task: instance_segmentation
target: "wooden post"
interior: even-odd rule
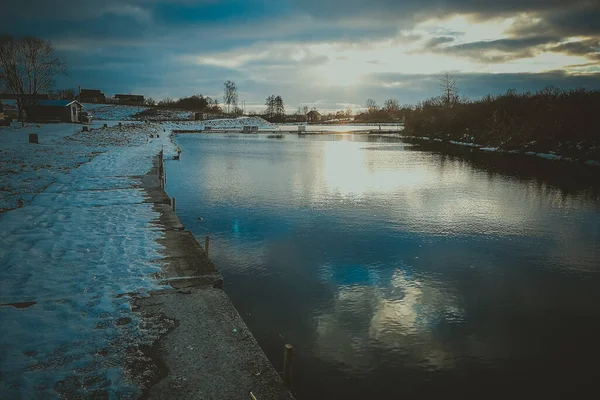
[[[205,248],[204,248],[207,258],[209,254],[209,236],[205,236]]]
[[[173,198],[171,198],[171,202],[172,210],[175,211],[176,209],[176,200],[173,196]]]
[[[293,346],[290,344],[286,344],[284,347],[284,372],[283,377],[284,383],[290,392],[292,388],[292,370],[293,350]]]
[[[108,124],[105,123],[103,126],[104,128],[108,128]]]
[[[30,134],[29,135],[29,140],[28,138],[29,143],[38,144],[39,144],[38,139],[38,134],[32,133]]]
[[[82,128],[82,132],[88,132],[88,127],[87,126],[83,126]]]

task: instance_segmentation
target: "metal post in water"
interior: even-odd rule
[[[209,254],[209,236],[205,236],[205,246],[204,248],[207,258]]]
[[[293,350],[293,346],[290,344],[286,344],[284,348],[284,370],[283,377],[284,383],[290,392],[292,388],[292,370]]]
[[[173,196],[173,198],[171,198],[171,202],[172,210],[175,211],[176,209],[176,200]]]

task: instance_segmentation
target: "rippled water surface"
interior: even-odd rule
[[[287,135],[282,141],[254,135],[178,135],[175,140],[183,151],[180,161],[167,162],[167,192],[177,199],[177,212],[186,226],[198,236],[211,236],[211,257],[223,274],[227,293],[275,366],[281,371],[284,343],[294,344],[297,354],[294,366],[294,391],[299,399],[432,398],[442,396],[476,398],[515,398],[584,397],[585,389],[595,392],[600,373],[600,208],[596,189],[588,178],[576,180],[578,172],[559,171],[549,160],[532,161],[532,167],[544,171],[542,177],[508,156],[486,155],[483,161],[467,155],[450,156],[408,144],[356,135],[301,136]]]

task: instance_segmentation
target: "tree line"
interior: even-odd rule
[[[475,143],[507,150],[527,149],[531,151],[548,153],[554,151],[566,157],[583,157],[600,159],[600,120],[597,116],[600,102],[600,91],[583,89],[565,90],[550,86],[536,92],[526,92],[520,93],[512,88],[502,95],[489,95],[477,100],[459,99],[448,103],[445,97],[432,98],[417,104],[405,116],[405,131],[411,135]]]

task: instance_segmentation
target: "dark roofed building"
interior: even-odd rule
[[[95,89],[81,89],[78,98],[80,102],[95,103],[105,103],[106,99],[105,94],[99,90]]]
[[[322,116],[321,115],[318,111],[312,110],[306,114],[307,118],[307,122],[316,122],[321,121]]]
[[[42,100],[38,102],[38,104],[25,107],[26,116],[29,121],[41,122],[46,121],[79,122],[83,106],[77,100]]]
[[[115,94],[115,98],[118,100],[119,104],[139,105],[143,105],[144,103],[144,96],[142,95],[120,94]]]

